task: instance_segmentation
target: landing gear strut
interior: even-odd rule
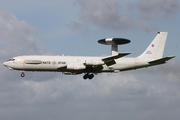
[[[91,80],[94,76],[94,74],[88,74],[88,73],[84,75],[83,78],[85,79],[89,78]]]
[[[24,77],[25,75],[25,73],[23,71],[21,74],[21,77]]]

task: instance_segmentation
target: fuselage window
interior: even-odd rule
[[[14,61],[16,59],[10,59],[7,61]]]

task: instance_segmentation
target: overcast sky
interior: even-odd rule
[[[45,0],[37,0],[33,1],[27,0],[0,0],[0,77],[0,120],[10,120],[14,119],[21,120],[88,120],[96,119],[101,120],[142,120],[161,120],[179,120],[180,116],[180,58],[179,54],[180,46],[180,22],[180,0],[133,0],[98,0],[69,0],[65,1],[53,0],[49,1]],[[12,57],[20,55],[59,55],[63,54],[68,55],[81,55],[98,56],[110,54],[110,46],[98,45],[97,40],[108,37],[120,37],[130,39],[131,43],[123,46],[119,46],[119,52],[132,52],[132,56],[137,56],[143,52],[156,35],[158,31],[168,31],[168,37],[166,46],[164,56],[168,56],[175,55],[176,57],[164,65],[140,70],[111,74],[99,74],[91,81],[82,79],[83,75],[71,76],[66,76],[59,73],[46,73],[26,72],[26,77],[21,79],[19,71],[10,71],[2,65],[3,62]]]

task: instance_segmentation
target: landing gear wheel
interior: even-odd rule
[[[25,75],[25,73],[23,71],[21,74],[21,77],[24,77]]]
[[[90,74],[89,77],[90,81],[94,76],[94,74]]]
[[[83,80],[84,78],[85,80],[88,78],[88,74],[86,74],[83,76]]]
[[[83,79],[85,79],[89,78],[91,80],[94,76],[94,74],[85,74],[83,77]]]

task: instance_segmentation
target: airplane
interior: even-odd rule
[[[83,79],[87,79],[87,78],[91,80],[94,76],[95,74],[107,72],[114,73],[130,70],[135,70],[140,68],[144,68],[152,66],[164,64],[165,63],[171,59],[175,57],[176,56],[163,57],[164,49],[168,33],[169,32],[158,32],[157,36],[154,39],[147,48],[142,54],[134,58],[130,57],[124,57],[132,53],[126,52],[128,53],[118,53],[118,45],[130,43],[130,40],[122,38],[108,38],[102,39],[98,41],[99,43],[107,45],[111,45],[111,55],[109,56],[93,57],[89,56],[52,56],[34,55],[22,56],[14,57],[3,63],[5,67],[6,67],[11,70],[16,70],[21,71],[21,77],[25,77],[25,71],[39,71],[44,72],[48,71],[55,72],[61,72],[64,74],[69,75],[73,75],[80,74],[84,73]]]

